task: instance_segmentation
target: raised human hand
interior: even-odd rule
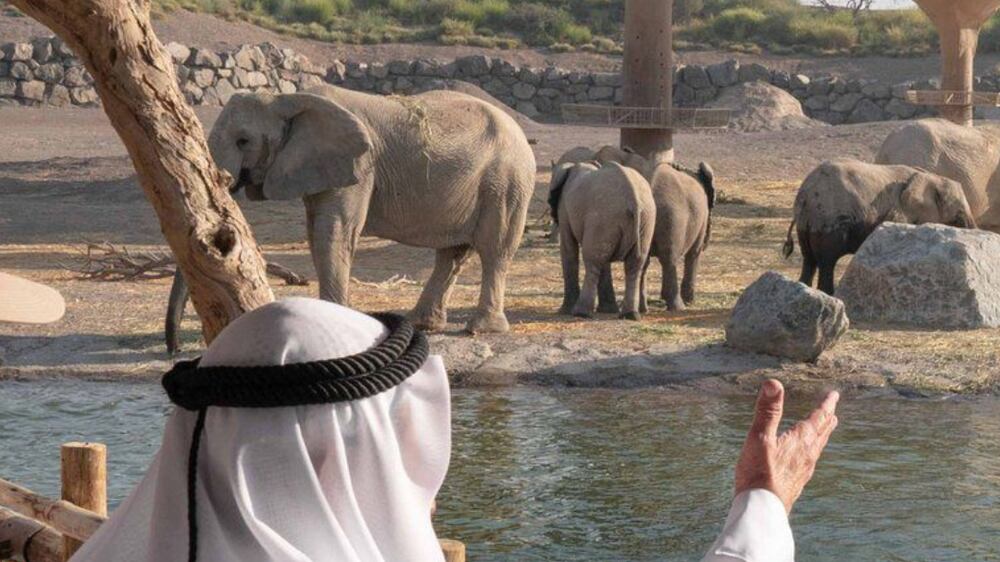
[[[806,418],[781,435],[777,434],[783,413],[784,389],[779,381],[770,378],[762,386],[756,404],[755,415],[736,467],[735,494],[752,489],[762,488],[773,492],[784,504],[789,513],[814,473],[816,465],[838,421],[835,411],[840,394],[835,391],[829,392],[818,407]]]

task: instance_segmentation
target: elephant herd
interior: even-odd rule
[[[235,95],[224,108],[209,135],[209,148],[218,165],[235,179],[232,191],[245,190],[249,199],[303,199],[307,234],[322,299],[348,304],[351,266],[360,235],[369,235],[436,251],[434,267],[411,315],[417,326],[436,331],[447,324],[447,303],[458,274],[474,251],[483,265],[478,307],[465,328],[472,333],[508,331],[504,302],[506,277],[522,236],[535,183],[536,162],[521,126],[499,108],[473,97],[454,91],[433,91],[414,96],[378,96],[331,86],[320,86],[303,93],[274,95],[261,93]],[[663,270],[662,297],[669,309],[680,309],[694,299],[698,261],[709,240],[715,195],[714,174],[706,163],[694,171],[666,162],[652,162],[626,149],[577,147],[554,163],[549,195],[552,216],[558,228],[565,289],[561,312],[582,316],[617,309],[609,263],[624,261],[626,284],[621,316],[637,320],[646,309],[644,280],[651,258],[657,258]],[[992,136],[935,119],[905,126],[886,140],[874,165],[850,160],[824,163],[806,178],[797,197],[785,252],[791,253],[795,229],[803,255],[802,281],[810,284],[818,267],[822,290],[833,291],[833,267],[841,256],[853,252],[881,221],[936,222],[966,227],[997,225],[1000,182],[996,174],[1000,152]],[[168,345],[177,340],[177,321],[187,295],[180,273],[170,296],[174,318],[168,318]],[[583,287],[579,282],[580,255],[584,265]]]

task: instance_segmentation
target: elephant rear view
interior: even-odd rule
[[[441,329],[447,324],[447,302],[457,276],[473,250],[481,257],[483,275],[479,304],[467,327],[470,332],[505,331],[509,328],[503,305],[507,271],[522,237],[535,177],[535,159],[524,133],[513,119],[496,107],[468,95],[450,91],[434,91],[411,97],[371,95],[330,86],[320,86],[305,93],[276,95],[259,93],[234,96],[220,114],[208,142],[215,161],[237,179],[234,189],[245,188],[249,199],[304,199],[308,239],[323,299],[349,305],[350,270],[359,237],[363,234],[436,250],[435,266],[412,314],[415,324],[426,329]]]
[[[615,163],[599,168],[595,163],[565,164],[558,166],[554,172],[550,189],[549,202],[552,215],[559,228],[561,256],[565,289],[561,313],[585,317],[592,316],[596,307],[598,286],[601,275],[611,262],[625,262],[626,291],[622,311],[623,318],[638,320],[640,316],[640,294],[642,269],[648,255],[656,219],[656,209],[648,183],[639,172]],[[579,283],[579,263],[582,252],[585,274],[582,292]]]
[[[956,181],[907,166],[871,164],[854,160],[841,160],[823,163],[807,176],[800,188],[795,199],[793,220],[789,228],[784,250],[786,257],[795,249],[791,231],[796,230],[803,258],[800,282],[811,286],[818,268],[820,290],[832,295],[834,291],[834,271],[836,263],[842,256],[855,253],[867,237],[883,222],[889,221],[913,224],[936,223],[965,228],[974,228],[976,224],[961,185]]]

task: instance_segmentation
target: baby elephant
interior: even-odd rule
[[[834,294],[834,267],[841,256],[855,253],[870,234],[882,223],[888,221],[913,224],[938,223],[961,228],[977,228],[961,185],[955,181],[908,166],[871,164],[854,160],[825,161],[808,175],[802,184],[795,199],[793,220],[789,228],[784,248],[785,258],[795,250],[791,231],[796,230],[803,258],[800,281],[810,286],[819,267],[819,289],[828,294]]]
[[[560,312],[590,318],[595,310],[599,278],[610,262],[624,261],[626,279],[626,290],[621,316],[635,321],[640,318],[640,287],[642,271],[651,244],[656,217],[656,210],[648,182],[638,171],[616,164],[600,167],[593,163],[564,163],[555,168],[550,187],[549,202],[553,220],[558,224],[564,283],[564,300]],[[582,250],[585,272],[582,292],[579,283],[579,261]]]
[[[711,214],[716,199],[713,169],[705,162],[700,163],[698,170],[690,170],[678,164],[665,162],[657,165],[651,172],[650,182],[657,211],[657,221],[650,256],[658,258],[662,269],[661,297],[669,310],[681,310],[694,302],[697,271],[700,258],[709,241],[711,229]],[[645,294],[645,271],[649,264],[647,260],[641,291]],[[678,278],[683,265],[683,280],[678,284]]]

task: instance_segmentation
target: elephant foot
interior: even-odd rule
[[[689,292],[682,292],[682,299],[685,304],[689,306],[695,302],[695,295],[693,291]]]
[[[616,302],[603,302],[598,305],[597,311],[601,313],[606,313],[619,314],[620,310]]]
[[[648,311],[648,306],[647,301],[644,299],[640,301],[639,308],[639,312],[642,314],[646,314]]]
[[[505,315],[503,312],[499,312],[486,315],[478,315],[469,322],[466,327],[466,331],[472,334],[487,333],[503,333],[509,331],[509,324]]]
[[[686,309],[685,304],[683,300],[679,298],[673,299],[664,299],[666,304],[667,310],[672,311],[682,311]]]
[[[447,325],[447,315],[433,316],[429,316],[413,314],[409,317],[415,327],[426,332],[436,332],[444,330]]]
[[[629,311],[631,312],[622,312],[619,318],[632,321],[637,321],[641,320],[641,312]]]
[[[565,303],[559,308],[559,314],[564,315],[573,315],[573,304]]]
[[[573,311],[572,314],[575,317],[587,319],[591,319],[594,315],[590,312],[586,311]]]

